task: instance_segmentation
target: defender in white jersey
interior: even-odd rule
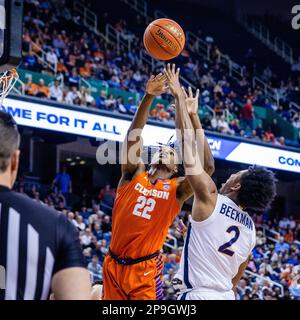
[[[188,229],[184,248],[179,270],[175,278],[180,285],[181,293],[180,298],[192,300],[212,299],[233,300],[234,296],[232,279],[237,275],[240,267],[248,258],[255,245],[256,239],[255,226],[250,216],[239,207],[236,203],[226,196],[218,194],[215,208],[212,213],[206,220],[200,221],[191,220]]]
[[[176,111],[176,125],[184,138],[183,143],[183,160],[187,178],[194,192],[194,200],[191,220],[187,232],[184,249],[181,259],[180,269],[174,280],[174,287],[182,291],[178,299],[187,300],[235,300],[234,290],[248,264],[249,259],[256,240],[255,227],[253,222],[247,211],[262,211],[269,207],[276,194],[276,180],[272,171],[254,166],[232,175],[218,192],[215,184],[209,175],[204,171],[202,163],[205,141],[204,130],[194,132],[189,113],[189,103],[194,102],[194,109],[198,110],[198,97],[194,98],[191,89],[189,89],[189,97],[180,86],[178,73],[168,65],[166,73],[170,90],[175,99]]]

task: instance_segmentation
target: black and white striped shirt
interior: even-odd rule
[[[63,215],[35,201],[24,195],[16,193],[5,187],[0,186],[0,266],[5,267],[6,277],[6,286],[5,290],[0,290],[0,300],[20,300],[47,299],[49,295],[52,276],[57,272],[63,269],[73,267],[84,267],[84,261],[80,245],[78,232],[71,222]]]

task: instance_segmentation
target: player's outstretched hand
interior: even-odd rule
[[[158,96],[166,92],[168,88],[167,81],[165,74],[161,73],[156,76],[151,76],[146,86],[146,92],[148,95],[157,96]]]
[[[198,114],[199,102],[198,104],[199,98],[199,96],[200,92],[198,88],[196,91],[196,93],[194,97],[193,94],[192,89],[190,86],[188,89],[188,94],[186,91],[184,87],[182,87],[182,90],[185,96],[186,101],[186,105],[188,110],[189,115],[196,115]]]
[[[176,68],[175,64],[172,64],[172,66],[169,64],[166,65],[168,66],[164,69],[164,73],[166,76],[169,88],[171,93],[174,97],[180,95],[182,92],[179,79],[180,72],[180,68]]]

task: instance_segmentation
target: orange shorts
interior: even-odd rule
[[[104,295],[103,300],[162,300],[163,298],[162,280],[164,264],[164,260],[162,254],[150,260],[145,261],[132,265],[120,265],[111,257],[108,254],[105,258],[103,268],[103,285]]]

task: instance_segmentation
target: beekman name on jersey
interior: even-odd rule
[[[232,219],[233,220],[237,221],[245,226],[251,230],[253,230],[253,223],[251,219],[248,215],[248,214],[241,212],[228,205],[224,203],[222,205],[219,213],[224,215]]]

